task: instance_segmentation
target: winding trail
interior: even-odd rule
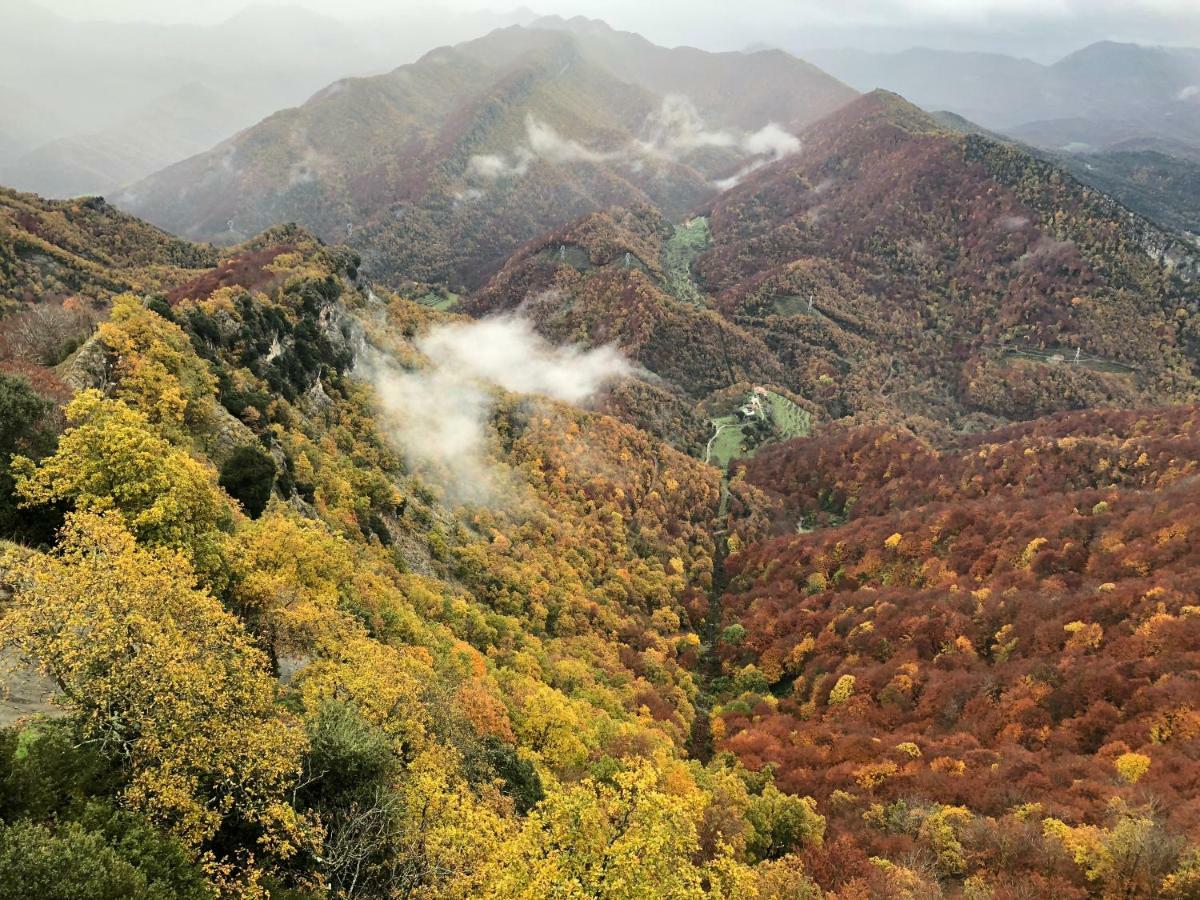
[[[706,464],[710,464],[711,448],[714,442],[720,434],[722,430],[734,427],[741,427],[741,423],[727,423],[725,424],[716,426],[714,433],[706,446],[706,455],[704,460]]]

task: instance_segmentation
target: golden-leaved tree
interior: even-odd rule
[[[678,768],[665,776],[653,762],[641,760],[607,778],[588,777],[553,792],[526,820],[523,827],[497,858],[497,872],[487,881],[488,898],[579,898],[602,897],[618,900],[740,897],[754,896],[753,873],[723,848],[710,862],[696,863],[700,850],[698,826],[709,798]]]
[[[314,829],[289,805],[286,791],[296,780],[307,740],[297,720],[276,704],[278,686],[267,670],[266,660],[234,617],[198,583],[188,560],[177,551],[139,547],[118,513],[82,511],[70,515],[60,543],[52,554],[30,556],[11,576],[18,589],[0,624],[0,641],[13,644],[56,681],[84,739],[124,762],[129,778],[123,794],[130,805],[169,829],[198,852],[223,828],[255,833],[258,851],[265,858],[287,859],[314,837]]]
[[[267,513],[241,531],[232,554],[235,577],[233,596],[235,608],[273,654],[302,648],[310,653],[328,653],[339,644],[347,625],[339,610],[341,589],[352,582],[354,571],[354,550],[346,541],[329,533],[321,523],[290,514],[282,504],[273,505]]]
[[[195,431],[207,423],[214,405],[215,378],[195,352],[188,336],[179,326],[146,307],[138,297],[123,295],[114,299],[110,318],[98,329],[98,338],[115,356],[114,371],[117,381],[117,394],[144,414],[153,425],[172,437],[182,437],[186,430]]]
[[[182,553],[202,575],[214,579],[222,568],[222,531],[230,526],[233,507],[217,486],[214,472],[157,433],[145,415],[120,400],[105,399],[97,390],[79,392],[65,410],[69,427],[61,438],[56,452],[36,465],[23,457],[14,457],[12,465],[18,493],[30,504],[70,501],[77,510],[95,512],[118,511],[126,527],[139,541]]]

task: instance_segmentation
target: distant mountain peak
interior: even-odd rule
[[[933,133],[946,131],[945,126],[939,122],[937,118],[896,93],[885,89],[879,88],[865,94],[834,115],[864,119],[886,119],[908,131]]]
[[[564,28],[583,33],[601,34],[616,33],[616,29],[612,28],[608,23],[600,19],[594,19],[579,15],[567,18],[556,15],[551,15],[538,18],[531,23],[531,27],[538,28]]]
[[[350,239],[380,280],[403,277],[473,287],[519,245],[567,220],[599,209],[650,201],[674,220],[716,195],[722,184],[791,151],[797,131],[855,98],[852,89],[783,51],[745,55],[661,46],[593,19],[546,17],[527,27],[505,26],[471,41],[431,50],[411,65],[321,90],[309,104],[265,120],[212,150],[177,164],[126,189],[119,201],[180,232],[225,243],[280,219],[300,220],[329,242]]]
[[[1097,69],[1098,73],[1107,75],[1112,74],[1102,67],[1117,65],[1144,65],[1148,60],[1165,61],[1170,57],[1171,51],[1163,47],[1107,40],[1093,43],[1065,56],[1050,68],[1061,71]]]

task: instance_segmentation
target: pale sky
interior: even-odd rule
[[[579,15],[603,19],[615,27],[637,31],[662,44],[690,43],[715,49],[731,49],[753,41],[794,46],[860,45],[876,49],[897,49],[917,43],[962,49],[993,49],[1010,53],[1028,46],[1028,55],[1037,56],[1052,47],[1075,48],[1099,39],[1130,40],[1145,43],[1200,45],[1200,0],[820,0],[297,0],[296,4],[338,19],[475,10],[484,7],[501,12],[525,6],[540,14]],[[247,0],[37,0],[39,4],[71,18],[139,20],[162,22],[218,22],[247,6]]]

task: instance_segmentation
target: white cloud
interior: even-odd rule
[[[647,123],[650,138],[638,144],[644,152],[672,157],[705,147],[732,147],[738,144],[738,136],[726,131],[707,129],[698,111],[690,99],[681,95],[667,95],[663,100],[660,109],[650,116]]]
[[[708,128],[691,100],[682,95],[668,95],[662,102],[661,107],[647,118],[646,127],[647,139],[634,141],[620,150],[604,151],[589,147],[574,139],[565,137],[549,124],[531,115],[526,118],[526,143],[520,145],[510,154],[480,154],[472,156],[468,162],[466,176],[471,181],[493,181],[500,178],[525,176],[535,159],[557,164],[581,162],[595,163],[616,162],[640,172],[646,157],[684,161],[690,153],[707,147],[724,148],[739,153],[748,160],[734,176],[715,183],[721,189],[731,186],[756,169],[798,151],[801,146],[800,140],[772,121],[753,133],[730,130]]]
[[[528,319],[506,315],[437,326],[416,342],[429,365],[425,368],[405,371],[377,352],[362,354],[355,373],[374,384],[389,431],[408,456],[431,479],[440,479],[451,497],[460,502],[502,504],[507,490],[506,477],[489,454],[489,421],[495,405],[497,388],[514,393],[537,395],[577,405],[587,402],[609,381],[631,374],[633,367],[616,348],[606,346],[588,350],[573,346],[554,346],[537,334]]]
[[[525,175],[534,161],[540,159],[551,163],[600,162],[615,158],[620,154],[606,153],[588,148],[576,140],[563,137],[549,124],[538,119],[531,114],[526,117],[526,143],[518,146],[510,155],[492,154],[478,154],[470,157],[465,175],[470,179],[490,181],[506,177],[521,177]]]
[[[506,158],[496,154],[473,155],[468,162],[467,172],[468,178],[472,176],[486,180],[494,180],[501,177],[520,176],[526,174],[532,156],[519,156],[512,164]]]
[[[612,154],[604,153],[589,149],[577,141],[561,136],[552,126],[529,115],[526,120],[526,127],[530,148],[535,156],[553,163],[576,162],[600,162],[612,158]]]
[[[769,123],[758,131],[747,136],[742,143],[743,148],[752,156],[767,156],[776,159],[798,152],[801,146],[800,140],[774,123]]]

